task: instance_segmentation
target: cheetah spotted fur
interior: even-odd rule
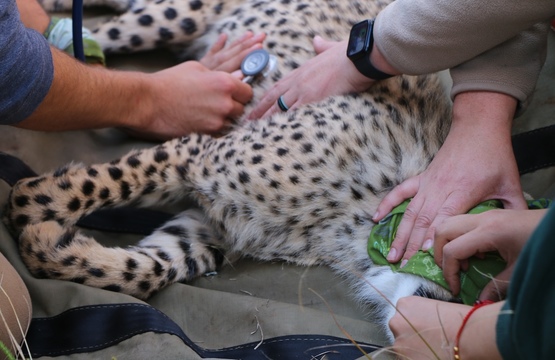
[[[394,303],[401,297],[416,294],[452,299],[446,290],[420,277],[393,272],[389,267],[374,266],[366,251],[367,239],[373,224],[371,217],[383,196],[397,184],[425,169],[440,146],[449,128],[449,103],[436,76],[398,77],[380,82],[366,92],[333,97],[257,121],[244,122],[227,135],[218,138],[196,134],[173,140],[149,149],[137,150],[109,163],[92,165],[69,165],[49,174],[21,181],[13,188],[5,214],[6,224],[18,235],[21,255],[34,276],[73,281],[145,298],[175,282],[184,282],[217,268],[227,259],[243,255],[266,261],[278,259],[301,265],[328,265],[353,282],[353,291],[363,304],[379,310],[378,316],[385,325],[395,310],[387,301]],[[248,30],[268,33],[264,46],[278,58],[279,66],[273,77],[254,83],[255,101],[271,84],[314,55],[311,40],[316,33],[335,40],[346,37],[352,24],[376,14],[386,3],[381,1],[321,0],[248,0],[134,1],[129,9],[127,2],[109,0],[91,1],[92,5],[108,5],[126,12],[99,27],[95,33],[105,50],[130,51],[172,45],[201,52],[221,32],[227,32],[232,40]],[[78,219],[100,208],[128,205],[146,206],[168,202],[186,196],[195,198],[201,211],[188,209],[131,248],[105,248],[73,227]],[[58,9],[64,8],[64,0],[45,1],[45,5]]]

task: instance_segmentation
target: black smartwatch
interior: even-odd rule
[[[393,75],[385,73],[374,67],[370,61],[370,55],[373,45],[373,26],[374,22],[371,20],[365,20],[354,25],[351,30],[347,50],[347,56],[354,64],[359,72],[365,76],[374,80],[382,80],[392,77]]]

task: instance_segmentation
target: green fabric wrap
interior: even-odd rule
[[[389,263],[386,258],[396,234],[398,226],[410,201],[407,200],[392,210],[392,212],[376,225],[372,229],[368,242],[368,253],[373,262],[377,265],[388,265],[396,272],[412,274],[423,277],[436,283],[449,290],[448,285],[443,276],[441,268],[435,263],[433,247],[426,252],[420,250],[412,257],[408,261],[404,267],[400,269],[400,262],[395,264]],[[489,253],[482,259],[474,257],[469,260],[469,268],[467,272],[461,271],[461,288],[460,297],[463,302],[468,305],[474,304],[482,290],[490,280],[502,271],[506,265],[505,261],[496,253]],[[482,203],[470,210],[468,214],[478,214],[489,210],[502,208],[502,203],[497,200],[490,200]],[[541,209],[549,207],[551,201],[546,199],[540,199],[527,202],[530,209]]]
[[[71,25],[70,19],[63,19],[56,17],[52,17],[50,22],[46,30],[43,35],[52,45],[72,56],[74,56],[74,49],[73,42],[70,38],[68,43],[67,38],[72,36]],[[86,63],[91,64],[100,64],[104,66],[106,65],[105,60],[105,56],[100,45],[92,36],[91,31],[83,27],[83,49]],[[53,31],[58,24],[64,29],[58,29],[59,33],[56,35],[61,35],[63,39],[56,41],[52,38]],[[63,27],[60,21],[64,22]],[[59,36],[57,40],[61,39]]]

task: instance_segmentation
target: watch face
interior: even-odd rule
[[[369,36],[368,32],[369,28],[368,21],[363,21],[353,26],[351,30],[348,47],[347,54],[348,57],[356,56],[356,55],[367,51],[369,40]]]

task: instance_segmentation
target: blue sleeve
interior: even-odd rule
[[[44,37],[36,31],[25,28],[21,22],[15,0],[1,0],[0,5],[0,124],[4,125],[17,123],[30,116],[43,100],[48,92],[53,81],[54,71],[52,56],[48,43]]]

